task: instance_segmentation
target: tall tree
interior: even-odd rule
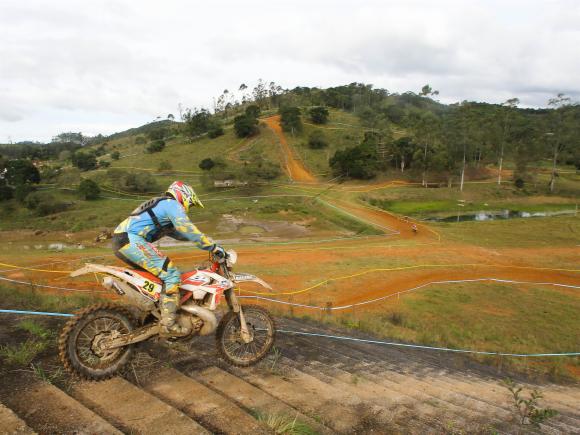
[[[549,121],[550,131],[544,133],[551,149],[552,159],[552,168],[549,186],[550,192],[554,192],[555,183],[557,175],[557,164],[560,153],[574,141],[574,130],[578,130],[578,125],[577,112],[572,105],[570,98],[565,96],[563,93],[559,93],[556,97],[549,100],[548,105],[554,108],[549,117]]]
[[[497,184],[500,185],[502,180],[502,174],[503,162],[505,150],[510,132],[510,126],[511,120],[513,116],[514,110],[518,106],[519,102],[519,98],[511,98],[506,101],[502,104],[502,108],[500,112],[501,122],[501,129],[500,146],[498,168],[498,177]]]
[[[423,168],[422,175],[422,185],[427,187],[426,174],[430,164],[430,152],[439,140],[441,129],[440,119],[436,115],[431,112],[422,112],[416,119],[414,123],[415,131],[415,137],[417,142],[423,149],[421,155],[417,156],[422,163]]]

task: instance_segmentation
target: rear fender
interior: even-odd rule
[[[102,273],[116,278],[123,283],[129,284],[140,290],[139,291],[142,295],[153,301],[158,300],[162,290],[162,284],[148,280],[141,275],[127,268],[112,266],[106,266],[95,264],[86,264],[84,267],[74,271],[70,274],[71,278],[93,273]],[[103,280],[103,284],[106,288],[110,288],[110,284],[109,280]]]

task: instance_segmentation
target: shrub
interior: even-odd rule
[[[139,173],[127,173],[124,177],[122,181],[121,187],[125,190],[133,192],[144,193],[154,192],[159,190],[159,187],[156,181],[152,175],[146,172]]]
[[[251,180],[261,179],[264,180],[271,180],[276,178],[281,175],[281,171],[279,165],[272,162],[268,160],[260,159],[256,159],[248,163],[244,168],[244,172],[247,178]]]
[[[208,132],[208,137],[213,139],[218,137],[224,135],[224,130],[222,126],[220,125],[214,125]]]
[[[162,151],[165,147],[165,145],[166,145],[164,140],[156,140],[152,142],[147,146],[146,151],[149,153],[154,153]]]
[[[102,160],[100,160],[98,166],[100,168],[106,168],[110,167],[111,163],[110,161]]]
[[[215,165],[214,161],[210,158],[204,158],[199,164],[199,168],[203,170],[211,170]]]
[[[257,133],[258,129],[257,125],[258,123],[256,119],[251,117],[247,115],[239,115],[234,118],[234,129],[238,137],[242,138],[249,137]]]
[[[0,354],[8,365],[18,365],[27,367],[34,358],[48,347],[48,341],[39,341],[34,339],[30,339],[25,342],[15,345],[8,345],[0,346]]]
[[[164,160],[160,162],[158,166],[158,171],[162,172],[171,170],[173,168],[170,162],[166,160]]]
[[[159,141],[163,139],[167,136],[169,130],[165,127],[159,127],[148,132],[147,135],[151,141]]]
[[[69,204],[58,200],[50,193],[40,192],[32,192],[25,198],[24,203],[27,208],[36,212],[40,216],[44,216],[60,212],[66,210],[69,206]]]
[[[142,145],[146,143],[147,141],[145,137],[143,136],[139,136],[135,138],[135,144],[138,145]]]
[[[246,115],[251,118],[256,119],[258,118],[261,112],[261,110],[259,106],[257,105],[251,105],[247,107],[246,106],[245,113]]]
[[[327,123],[329,115],[329,111],[326,107],[318,106],[319,107],[314,107],[309,110],[309,113],[311,121],[316,124],[323,124]]]
[[[98,198],[100,194],[100,189],[98,185],[93,180],[87,179],[83,179],[79,185],[78,191],[81,196],[86,200],[94,200]]]
[[[14,196],[16,200],[20,202],[24,202],[25,198],[31,193],[36,190],[35,189],[35,188],[29,184],[21,184],[23,185],[18,185],[14,190]]]
[[[311,149],[320,149],[324,148],[328,146],[327,139],[323,131],[317,130],[315,130],[309,135],[308,144]]]
[[[111,159],[116,161],[120,159],[120,152],[118,151],[113,151],[111,154]]]
[[[3,201],[8,200],[13,198],[14,194],[14,190],[12,187],[5,185],[0,184],[0,201]]]

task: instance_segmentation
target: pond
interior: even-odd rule
[[[459,214],[441,217],[433,217],[425,218],[424,221],[433,222],[453,222],[476,221],[481,221],[502,220],[518,218],[529,218],[546,217],[568,215],[574,215],[578,212],[575,210],[565,210],[549,212],[531,212],[511,210],[505,210],[501,211],[483,211],[465,214]]]

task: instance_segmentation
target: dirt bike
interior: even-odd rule
[[[159,336],[160,324],[159,300],[163,283],[159,278],[145,271],[121,267],[88,264],[70,274],[74,277],[93,273],[105,275],[102,282],[104,287],[115,292],[125,305],[109,303],[97,304],[81,310],[64,325],[59,341],[59,354],[64,367],[70,372],[86,379],[96,380],[107,379],[122,370],[132,360],[134,344]],[[256,363],[266,356],[274,344],[275,336],[275,321],[263,307],[248,305],[242,308],[234,291],[236,284],[242,282],[255,282],[271,290],[268,284],[256,276],[245,273],[234,273],[232,269],[237,260],[236,251],[228,251],[224,259],[210,255],[210,266],[181,274],[180,294],[181,305],[176,322],[192,331],[186,337],[167,339],[173,342],[190,342],[197,337],[215,333],[218,351],[225,360],[235,366],[246,367]],[[215,312],[223,298],[229,309],[218,323]]]

